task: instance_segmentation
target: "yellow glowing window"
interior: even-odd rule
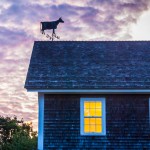
[[[86,135],[105,135],[105,127],[106,129],[105,120],[105,99],[103,98],[82,98],[81,101],[81,130],[81,134]]]

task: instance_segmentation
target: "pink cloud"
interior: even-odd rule
[[[63,40],[130,40],[133,38],[129,32],[130,27],[132,24],[137,22],[139,18],[145,11],[149,9],[150,3],[149,1],[141,0],[140,1],[134,0],[129,1],[118,0],[116,3],[116,0],[88,0],[78,1],[70,0],[72,1],[58,0],[51,1],[47,0],[38,0],[40,1],[33,0],[32,2],[28,0],[24,1],[25,0],[8,0],[6,1],[2,0],[0,3],[0,19],[1,17],[0,26],[0,73],[0,81],[1,85],[0,90],[0,115],[16,115],[21,118],[23,117],[25,121],[34,121],[34,125],[37,126],[37,94],[33,93],[27,93],[24,87],[24,83],[28,67],[30,57],[34,40],[49,40],[39,32],[40,28],[40,21],[46,21],[58,19],[60,16],[64,19],[65,23],[60,25],[59,26],[56,32],[61,38]],[[51,31],[47,31],[45,32],[51,34]]]

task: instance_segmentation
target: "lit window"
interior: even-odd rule
[[[106,124],[105,107],[105,99],[103,98],[81,98],[81,101],[80,106],[81,104],[80,110],[81,116],[80,120],[81,130],[81,135],[106,135]]]

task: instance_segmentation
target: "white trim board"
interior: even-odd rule
[[[150,97],[149,99],[149,127],[150,125]]]
[[[38,114],[38,150],[43,150],[44,149],[43,146],[44,140],[43,142],[44,138],[44,94],[42,93],[38,93],[38,103],[39,107]]]
[[[112,89],[103,90],[99,89],[101,90],[97,89],[98,90],[89,89],[73,89],[75,90],[69,89],[58,89],[54,90],[56,89],[51,90],[45,89],[28,89],[28,92],[38,92],[52,94],[56,94],[54,93],[61,94],[150,94],[150,90],[142,89],[144,90],[134,89],[128,89],[122,90],[124,89],[120,89],[110,90]]]

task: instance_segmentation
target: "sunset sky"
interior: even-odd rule
[[[60,16],[66,22],[63,24],[59,24],[56,34],[62,38],[59,40],[104,40],[150,40],[150,0],[0,0],[0,115],[5,116],[11,116],[16,115],[19,119],[23,117],[25,121],[32,121],[36,130],[37,126],[37,113],[38,107],[37,102],[37,93],[28,93],[24,88],[24,84],[32,50],[33,44],[35,40],[39,40],[43,41],[48,40],[45,36],[40,33],[40,21],[50,21],[57,20]],[[51,34],[51,31],[46,31],[46,33]]]

